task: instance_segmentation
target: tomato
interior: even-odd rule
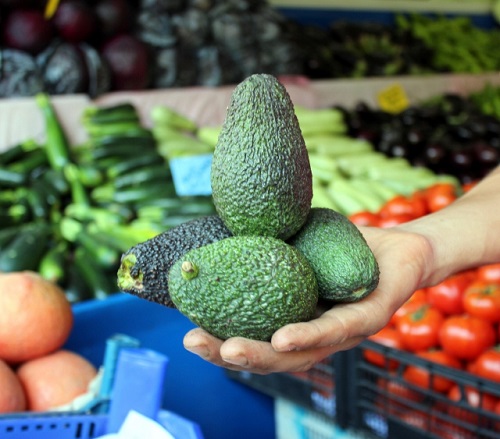
[[[449,391],[447,397],[453,402],[464,401],[473,409],[479,409],[492,412],[495,410],[496,398],[490,394],[482,392],[471,386],[467,386],[462,389],[459,385],[455,384]],[[481,419],[484,423],[485,419],[476,412],[465,407],[460,407],[456,404],[452,403],[448,405],[448,413],[456,418],[474,425],[480,424]]]
[[[349,216],[349,220],[355,224],[361,226],[377,226],[379,221],[379,216],[377,213],[373,213],[368,211],[362,211],[353,214]]]
[[[463,184],[462,187],[463,192],[465,193],[469,191],[477,185],[478,181],[476,180],[474,181],[468,182]]]
[[[446,318],[439,331],[439,342],[444,351],[458,359],[469,361],[473,360],[486,350],[492,347],[496,341],[496,334],[492,324],[484,320],[474,316],[464,314],[462,315],[450,316]]]
[[[409,382],[421,388],[428,389],[432,388],[435,391],[443,393],[448,392],[454,383],[451,378],[449,378],[444,374],[440,374],[426,366],[416,365],[409,365],[403,373],[403,377]],[[442,350],[435,350],[425,351],[416,353],[417,356],[426,360],[445,366],[460,369],[462,364],[455,358]]]
[[[378,332],[367,339],[395,349],[402,349],[403,347],[400,334],[396,329],[386,326]],[[399,364],[399,362],[395,360],[386,358],[383,353],[369,349],[365,349],[363,352],[364,358],[371,363],[383,368],[395,369]]]
[[[471,282],[470,274],[467,272],[463,272],[451,276],[436,285],[427,288],[427,298],[429,303],[434,307],[446,315],[459,314],[463,314],[463,294]]]
[[[385,218],[400,215],[408,215],[413,218],[417,218],[425,214],[426,210],[426,206],[425,201],[421,198],[416,197],[412,198],[401,195],[396,195],[396,196],[387,201],[378,212],[381,218]]]
[[[413,352],[426,350],[437,346],[439,341],[439,331],[444,319],[442,312],[426,304],[407,314],[399,319],[396,328],[400,332],[403,345],[406,349]]]
[[[472,315],[480,318],[492,323],[500,322],[500,284],[481,281],[475,281],[470,284],[464,292],[463,301],[463,306],[466,312]]]
[[[474,362],[471,363],[470,370],[473,373],[477,375],[500,383],[500,346],[496,346],[498,347],[491,348],[485,351],[476,358]]]
[[[381,228],[387,228],[396,226],[405,223],[414,219],[416,218],[411,215],[407,214],[396,214],[389,216],[380,218],[377,225]]]
[[[494,264],[489,264],[481,266],[476,269],[476,275],[477,279],[482,281],[494,283],[500,283],[500,263],[492,263]]]
[[[425,289],[420,289],[416,290],[404,304],[395,312],[391,318],[389,324],[396,325],[398,320],[403,316],[410,312],[415,310],[421,306],[427,303],[427,289],[423,288]]]
[[[449,183],[438,183],[431,186],[425,190],[425,194],[428,208],[429,212],[434,212],[439,210],[447,206],[457,199],[457,195],[455,186]]]
[[[420,190],[415,192],[409,197],[412,202],[413,202],[415,215],[419,217],[423,216],[429,213],[427,202],[425,195],[425,192],[422,190]]]

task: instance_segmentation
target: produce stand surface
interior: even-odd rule
[[[183,347],[182,340],[186,332],[194,327],[191,322],[176,310],[168,308],[122,293],[118,293],[105,300],[84,302],[74,305],[75,325],[66,347],[75,350],[87,358],[97,366],[101,363],[105,350],[105,340],[116,334],[125,334],[139,340],[141,346],[169,357],[168,369],[165,380],[162,408],[191,420],[199,425],[205,439],[255,438],[264,439],[274,438],[274,418],[272,398],[241,385],[226,377],[224,370],[209,363],[186,351]]]

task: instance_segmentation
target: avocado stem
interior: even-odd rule
[[[181,265],[181,273],[182,277],[186,280],[190,280],[196,277],[197,277],[199,270],[197,266],[193,263],[190,261],[183,261]]]

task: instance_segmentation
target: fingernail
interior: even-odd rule
[[[248,365],[248,360],[246,357],[242,356],[235,356],[237,357],[225,358],[223,356],[222,360],[230,364],[242,367],[247,367]]]
[[[198,345],[196,346],[185,346],[186,350],[203,358],[207,358],[210,356],[210,352],[208,348],[204,345]]]

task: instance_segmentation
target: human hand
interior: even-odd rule
[[[290,372],[307,370],[315,364],[335,352],[349,349],[354,347],[367,337],[377,332],[385,326],[398,307],[402,305],[421,284],[427,272],[427,265],[432,259],[432,251],[428,241],[421,235],[407,232],[402,228],[384,229],[359,227],[375,255],[380,269],[380,280],[377,289],[364,299],[356,303],[335,305],[311,321],[286,325],[275,332],[270,342],[264,342],[237,337],[223,341],[212,336],[200,328],[194,329],[187,333],[184,339],[184,347],[207,361],[219,366],[234,370],[246,370],[253,373],[266,374],[274,372]]]

